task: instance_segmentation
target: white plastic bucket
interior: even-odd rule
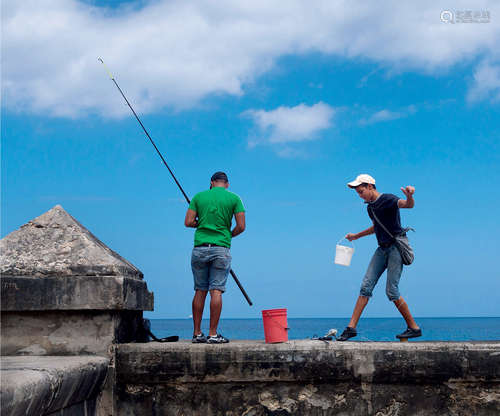
[[[343,239],[337,243],[336,247],[335,260],[335,264],[337,264],[345,266],[349,266],[354,252],[354,247],[345,246],[339,244]]]

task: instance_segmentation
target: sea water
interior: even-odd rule
[[[415,318],[424,335],[417,340],[422,341],[500,341],[500,317],[472,317],[468,318]],[[352,340],[359,341],[397,341],[395,335],[404,331],[406,327],[403,318],[361,318],[357,328],[358,336]],[[339,336],[348,323],[350,318],[288,318],[289,340],[300,339],[308,339],[316,335],[325,335],[330,328],[337,328]],[[261,319],[221,319],[218,328],[220,333],[231,340],[264,340],[264,331]],[[192,319],[151,319],[151,330],[158,338],[176,334],[182,339],[191,339],[193,328]],[[208,333],[209,321],[204,319],[202,323],[202,331],[206,334]]]

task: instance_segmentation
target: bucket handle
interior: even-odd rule
[[[345,240],[351,243],[354,248],[354,242],[352,241],[347,240],[344,236],[343,238],[338,241],[337,244],[337,245],[344,240]]]
[[[282,325],[277,321],[267,312],[266,311],[265,316],[271,320],[277,325],[287,331],[291,329],[289,327],[285,327]]]

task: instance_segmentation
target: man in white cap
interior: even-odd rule
[[[420,337],[422,333],[412,316],[408,306],[405,301],[400,295],[398,286],[403,267],[403,262],[399,251],[395,245],[393,237],[405,233],[401,225],[399,208],[414,208],[414,202],[413,196],[415,189],[412,185],[401,188],[407,199],[400,199],[395,195],[391,194],[379,193],[376,188],[375,179],[367,174],[361,174],[353,181],[347,184],[349,188],[355,189],[359,196],[368,204],[367,208],[368,214],[373,222],[372,226],[356,234],[350,233],[344,237],[350,241],[375,233],[379,245],[372,258],[361,285],[360,294],[356,303],[350,322],[338,340],[345,341],[357,335],[356,327],[361,315],[371,296],[374,288],[383,272],[387,269],[386,295],[395,305],[407,323],[407,330],[395,336],[400,339]]]

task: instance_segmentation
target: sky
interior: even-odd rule
[[[500,291],[498,203],[500,103],[500,3],[493,1],[462,2],[260,1],[245,2],[189,0],[147,1],[6,0],[2,2],[1,153],[1,238],[59,204],[103,242],[139,268],[155,298],[155,311],[144,314],[151,318],[186,318],[190,315],[193,286],[190,261],[194,230],[183,227],[187,203],[103,67],[101,57],[133,106],[189,197],[208,188],[211,174],[221,169],[229,174],[230,190],[240,195],[246,208],[247,230],[232,243],[232,267],[253,302],[250,308],[230,276],[224,298],[222,318],[259,318],[262,309],[287,308],[289,317],[350,317],[367,265],[377,245],[374,235],[354,241],[355,251],[349,268],[334,264],[335,247],[347,233],[361,231],[371,226],[363,201],[345,185],[362,172],[374,176],[379,191],[403,196],[401,186],[415,185],[415,208],[401,211],[402,223],[417,230],[408,236],[415,250],[415,263],[404,268],[399,288],[415,317],[500,316],[497,296]],[[384,274],[363,317],[397,317],[399,312],[386,297]]]

